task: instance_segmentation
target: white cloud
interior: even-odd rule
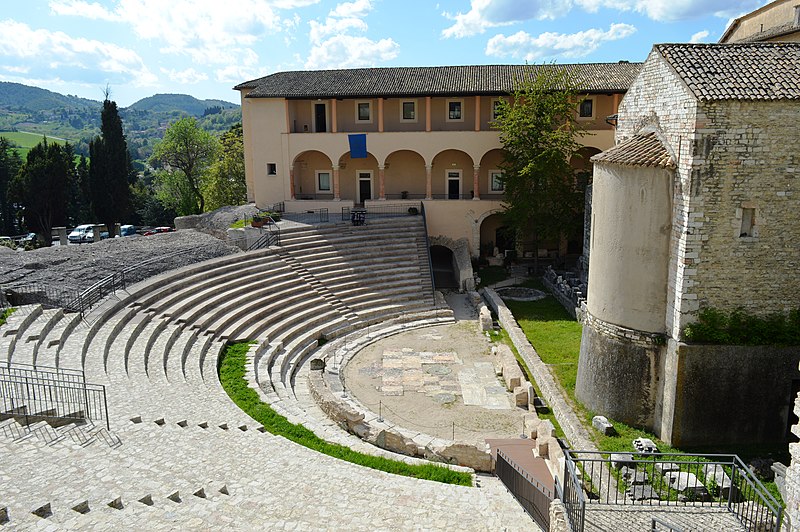
[[[111,74],[121,74],[127,77],[130,83],[140,86],[152,85],[157,81],[156,77],[144,64],[140,56],[132,50],[110,43],[82,38],[74,38],[61,31],[52,32],[45,29],[33,29],[26,24],[10,20],[0,21],[0,34],[3,38],[0,42],[0,55],[22,59],[35,63],[46,63],[52,70],[67,66],[84,70],[97,70]]]
[[[1,68],[6,71],[16,74],[26,74],[30,72],[30,66],[21,66],[3,65]]]
[[[633,26],[626,24],[612,24],[607,32],[599,29],[591,29],[571,34],[562,34],[549,32],[534,36],[522,31],[509,36],[502,35],[496,35],[489,40],[485,51],[488,56],[509,57],[531,61],[550,56],[579,57],[590,54],[605,42],[623,39],[633,34],[636,30]]]
[[[522,2],[518,0],[471,0],[471,9],[466,13],[459,12],[455,14],[446,13],[442,15],[456,23],[442,31],[442,36],[446,38],[461,38],[483,33],[489,28],[509,25],[519,22],[532,19],[554,19],[566,15],[572,8],[573,0],[549,0]]]
[[[512,25],[529,20],[550,20],[563,17],[576,8],[595,14],[600,8],[629,12],[637,12],[657,21],[675,21],[693,19],[710,15],[726,18],[750,11],[764,4],[763,0],[557,0],[522,1],[517,0],[470,0],[470,10],[465,13],[459,12],[453,14],[446,12],[442,16],[455,22],[441,32],[443,38],[462,38],[484,33],[487,29]]]
[[[173,81],[183,84],[194,84],[208,79],[208,75],[204,73],[196,71],[194,68],[188,68],[184,70],[180,70],[161,68],[160,71],[168,76]]]
[[[76,16],[97,20],[101,20],[112,21],[119,20],[119,16],[115,13],[107,9],[103,6],[95,2],[89,2],[82,0],[50,0],[49,7],[54,14]]]
[[[310,21],[309,39],[312,46],[304,66],[311,69],[332,68],[348,68],[372,65],[396,58],[399,52],[399,45],[389,37],[375,41],[362,35],[352,35],[352,33],[364,33],[369,29],[364,19],[372,8],[371,0],[357,0],[353,2],[341,3],[329,12],[324,22]]]
[[[701,43],[706,42],[706,38],[710,35],[708,30],[702,30],[692,35],[690,39],[690,43]]]
[[[394,59],[398,54],[399,46],[396,42],[389,38],[374,41],[362,36],[355,36],[337,35],[325,41],[322,45],[313,47],[305,64],[306,68],[314,69],[331,68],[350,68],[368,66]]]

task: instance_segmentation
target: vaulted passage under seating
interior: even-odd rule
[[[455,272],[455,259],[452,251],[446,247],[437,245],[430,246],[431,261],[435,286],[438,289],[458,289],[459,286]]]

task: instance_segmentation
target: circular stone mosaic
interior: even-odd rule
[[[535,301],[540,300],[546,297],[545,293],[539,290],[530,288],[520,287],[507,287],[503,288],[499,288],[495,291],[504,299],[519,301]]]
[[[434,396],[433,399],[436,403],[441,404],[451,404],[457,401],[456,395],[449,393],[439,393]]]
[[[432,375],[448,375],[453,371],[449,367],[439,364],[425,364],[424,367],[425,372]]]

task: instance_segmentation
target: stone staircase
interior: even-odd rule
[[[335,226],[286,230],[282,250],[262,250],[215,259],[156,276],[104,302],[83,321],[77,316],[30,305],[14,313],[0,330],[0,361],[85,370],[86,381],[106,386],[110,429],[93,424],[55,426],[37,421],[26,429],[13,417],[0,422],[0,526],[27,528],[48,525],[57,529],[134,528],[138,529],[281,528],[288,523],[297,528],[464,528],[462,516],[468,513],[476,529],[495,529],[515,522],[521,531],[531,524],[512,498],[490,481],[481,489],[464,488],[394,476],[342,462],[267,433],[233,403],[221,387],[216,369],[226,341],[247,338],[257,342],[249,372],[258,376],[258,387],[276,410],[329,440],[380,456],[392,456],[349,435],[327,419],[310,398],[304,377],[308,360],[321,343],[383,323],[430,323],[452,320],[451,311],[434,308],[427,264],[419,254],[420,229],[392,220],[355,228]]]

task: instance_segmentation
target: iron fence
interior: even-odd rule
[[[585,512],[586,498],[580,478],[575,463],[570,460],[570,455],[565,448],[565,471],[563,477],[563,486],[557,477],[554,478],[556,496],[561,500],[564,505],[567,519],[567,523],[572,532],[583,532],[585,520]]]
[[[550,526],[549,509],[550,504],[553,499],[553,492],[532,477],[512,460],[502,449],[498,449],[495,470],[495,474],[518,501],[523,508],[544,531],[548,531]]]
[[[568,493],[567,485],[574,484],[578,491],[586,494],[585,500],[587,504],[712,507],[725,508],[734,515],[744,528],[752,530],[779,532],[782,516],[782,507],[737,455],[712,454],[626,453],[611,455],[595,451],[565,451],[566,458],[565,477],[573,480],[565,481],[565,497]],[[564,500],[575,531],[581,531],[583,517],[577,515],[578,505],[571,501]],[[583,475],[576,474],[579,468]]]
[[[20,364],[0,364],[0,418],[5,419],[13,417],[26,426],[39,421],[47,421],[51,424],[79,423],[103,421],[108,429],[109,422],[105,386],[86,383],[83,371],[55,368],[37,367]]]
[[[301,223],[313,224],[320,223],[328,223],[329,219],[329,212],[327,208],[322,208],[318,209],[310,209],[300,212],[287,212],[283,213],[283,218],[289,220]]]
[[[423,222],[423,229],[425,241],[425,248],[428,261],[428,271],[431,282],[431,296],[434,307],[436,306],[435,285],[430,249],[430,244],[428,234],[426,211],[424,203],[420,203],[420,211]]]
[[[399,204],[377,205],[370,204],[362,208],[358,208],[342,207],[342,221],[353,221],[354,214],[363,213],[365,219],[373,219],[384,218],[401,217],[421,214],[424,205],[421,202],[412,204]]]

